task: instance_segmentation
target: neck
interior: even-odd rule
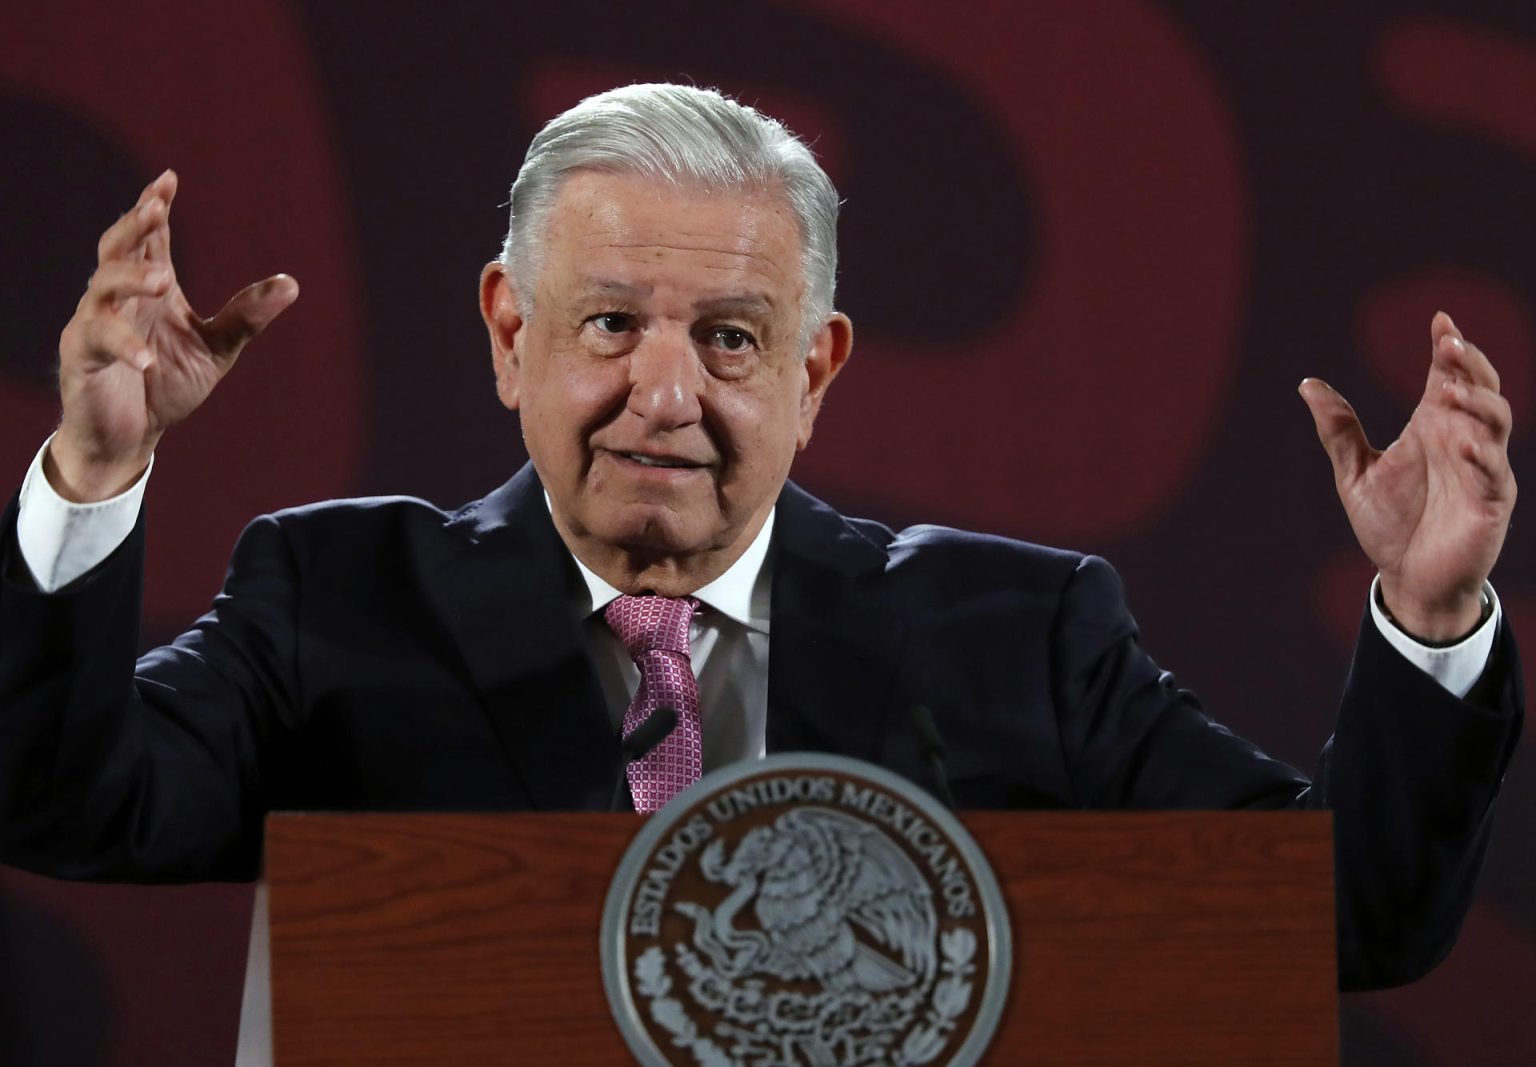
[[[640,546],[615,545],[573,532],[558,514],[553,516],[557,531],[572,554],[594,573],[622,593],[629,595],[650,594],[673,597],[690,595],[719,578],[742,557],[761,531],[768,515],[757,516],[730,544],[684,553],[665,552]]]

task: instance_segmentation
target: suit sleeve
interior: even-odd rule
[[[1314,782],[1314,804],[1334,811],[1336,876],[1340,887],[1338,923],[1341,982],[1347,990],[1398,985],[1421,978],[1451,950],[1471,901],[1486,851],[1496,799],[1523,722],[1523,688],[1517,653],[1507,618],[1500,625],[1487,669],[1465,699],[1457,699],[1427,675],[1405,663],[1367,616],[1362,623],[1333,738],[1323,748]]]
[[[52,595],[38,591],[15,543],[15,502],[4,519],[4,542],[0,557],[0,861],[57,877],[129,881],[235,880],[252,878],[258,872],[264,803],[261,778],[264,753],[280,741],[292,719],[293,601],[292,562],[275,521],[258,519],[241,538],[223,594],[190,632],[135,662],[141,601],[144,535],[142,518],[131,536],[97,568]]]
[[[1198,700],[1142,650],[1118,577],[1105,561],[1086,556],[1066,585],[1052,632],[1052,667],[1068,769],[1081,802],[1088,807],[1218,809],[1326,808],[1334,813],[1340,985],[1347,990],[1399,985],[1422,976],[1451,949],[1468,907],[1486,848],[1495,797],[1521,727],[1524,699],[1513,638],[1505,621],[1483,677],[1465,699],[1458,699],[1392,649],[1367,615],[1363,621],[1333,735],[1324,746],[1311,781],[1208,718]]]

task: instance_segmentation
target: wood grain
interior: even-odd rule
[[[637,824],[633,816],[581,814],[433,815],[277,815],[268,820],[267,861],[271,891],[275,1041],[280,1067],[356,1064],[624,1064],[632,1061],[606,1006],[599,962],[598,925],[608,882]],[[962,818],[985,851],[1008,898],[1015,943],[1014,979],[1007,1012],[986,1062],[993,1064],[1327,1064],[1338,1059],[1330,821],[1318,813],[969,813]]]

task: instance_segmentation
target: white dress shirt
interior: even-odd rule
[[[693,594],[704,607],[690,625],[690,661],[698,682],[702,724],[702,765],[705,772],[748,758],[765,756],[772,561],[768,558],[776,508],[745,552],[718,578]],[[620,729],[626,711],[639,684],[641,674],[623,645],[608,626],[601,611],[622,594],[573,556],[585,584],[573,609],[582,624],[616,734]]]

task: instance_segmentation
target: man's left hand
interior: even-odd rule
[[[1473,631],[1481,620],[1483,586],[1502,548],[1516,496],[1516,483],[1507,457],[1511,418],[1509,402],[1499,393],[1499,375],[1485,355],[1466,340],[1447,314],[1440,312],[1431,321],[1432,358],[1424,395],[1398,439],[1381,452],[1370,446],[1352,406],[1326,383],[1308,377],[1298,389],[1313,415],[1318,435],[1332,462],[1338,492],[1359,543],[1380,573],[1382,599],[1389,615],[1409,634],[1429,644],[1456,641]]]

